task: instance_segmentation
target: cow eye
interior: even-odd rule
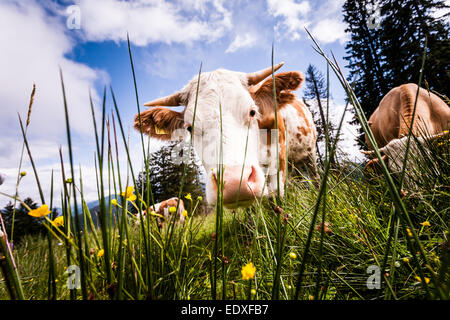
[[[252,109],[249,114],[251,116],[249,117],[254,117],[256,115],[256,111],[253,109]]]
[[[192,126],[188,126],[186,129],[190,132],[192,132]]]

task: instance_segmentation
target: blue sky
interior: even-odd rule
[[[309,63],[313,64],[325,73],[326,63],[311,47],[312,43],[303,29],[306,25],[327,52],[333,51],[341,65],[345,67],[345,43],[348,39],[341,11],[343,0],[261,0],[249,1],[195,0],[173,1],[149,0],[121,1],[117,0],[41,1],[4,0],[0,4],[0,40],[2,44],[0,55],[0,136],[0,173],[6,174],[7,179],[0,191],[13,195],[22,144],[17,117],[17,111],[25,118],[32,84],[36,83],[37,89],[28,138],[48,195],[51,169],[60,180],[58,146],[62,145],[67,157],[64,117],[58,67],[62,67],[67,92],[74,143],[75,162],[81,166],[86,184],[86,195],[89,201],[96,197],[93,155],[95,148],[88,96],[90,89],[93,95],[98,116],[103,87],[111,85],[114,89],[124,124],[130,135],[130,143],[137,169],[140,165],[138,134],[132,128],[133,118],[137,111],[126,40],[127,31],[131,41],[141,105],[146,101],[171,93],[179,89],[197,74],[201,61],[205,72],[221,68],[246,72],[252,72],[270,66],[272,42],[275,49],[275,62],[286,61],[281,71],[298,70],[305,72]],[[29,173],[23,180],[19,190],[22,197],[31,196],[38,201],[38,195],[28,158],[24,157],[24,170]],[[344,104],[344,93],[333,75],[331,81],[331,93],[336,105]],[[0,205],[4,205],[9,199],[0,196]],[[113,107],[108,93],[107,106],[109,110]]]

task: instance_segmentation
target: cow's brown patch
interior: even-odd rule
[[[299,72],[286,72],[275,75],[275,83],[277,111],[289,104],[294,106],[299,113],[300,117],[304,119],[309,128],[310,124],[303,111],[302,107],[295,94],[290,91],[298,89],[304,80],[303,74]],[[260,128],[265,129],[275,129],[275,105],[273,87],[273,79],[269,78],[259,85],[259,84],[249,89],[251,95],[259,109],[261,116],[258,122]],[[286,129],[283,118],[279,112],[277,115],[278,121],[277,125],[279,130],[279,167],[285,178],[286,145],[285,146]],[[303,135],[307,135],[311,130],[307,128],[300,129]],[[267,139],[269,146],[271,142],[270,132],[267,132]],[[300,134],[296,134],[299,141],[301,138]]]
[[[275,117],[274,112],[273,114],[263,115],[262,116],[259,120],[258,118],[258,127],[261,129],[274,129],[275,127]]]
[[[305,136],[309,134],[311,131],[311,129],[310,128],[300,127],[298,125],[297,129],[301,132],[301,134]]]
[[[311,125],[303,110],[303,108],[304,104],[298,100],[296,100],[292,105],[297,111],[298,114],[300,118],[304,119],[305,123],[307,127],[311,127]]]
[[[285,139],[286,135],[286,130],[284,120],[283,118],[280,114],[278,117],[279,147],[280,145],[279,154],[279,169],[282,171],[283,175],[283,180],[285,179],[286,169],[286,143]]]
[[[173,198],[161,202],[161,204],[159,208],[158,213],[163,215],[164,213],[164,209],[167,208],[173,207],[177,207],[178,202],[178,198]],[[183,200],[180,199],[179,204],[180,207],[184,208],[184,205]]]
[[[285,145],[286,129],[282,115],[278,111],[277,116],[277,121],[279,145],[279,167],[282,172],[284,177],[285,171],[286,147]],[[267,129],[266,137],[267,141],[267,153],[270,158],[271,155],[270,150],[270,146],[272,142],[271,139],[271,130],[276,129],[275,122],[275,113],[266,115],[259,119],[258,122],[259,128],[263,129]]]

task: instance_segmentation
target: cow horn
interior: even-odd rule
[[[428,137],[429,140],[433,140],[442,138],[443,137],[449,133],[448,131],[444,131],[444,132],[437,134],[432,135]]]
[[[365,150],[360,150],[361,153],[366,155],[370,155],[369,156],[374,154],[374,151],[372,150],[367,151]]]
[[[373,150],[365,151],[367,150],[360,150],[361,153],[369,156],[373,156],[375,155],[375,151]],[[384,146],[383,148],[379,148],[379,151],[382,156],[385,155],[386,148]]]
[[[171,95],[164,97],[148,102],[145,103],[144,106],[180,106],[181,104],[181,94],[178,92]]]
[[[260,82],[270,75],[272,74],[272,67],[270,67],[256,72],[250,73],[247,74],[248,84],[249,85],[254,85]],[[273,66],[273,72],[274,72],[281,68],[284,64],[284,62],[282,62],[278,64]]]

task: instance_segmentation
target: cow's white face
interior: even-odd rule
[[[249,84],[255,84],[255,79],[249,78],[248,74],[221,69],[215,71],[201,74],[199,86],[197,76],[193,79],[180,91],[168,97],[163,98],[144,104],[148,106],[162,106],[185,105],[185,110],[181,113],[161,107],[153,108],[141,113],[143,132],[147,133],[154,137],[167,140],[192,139],[194,148],[197,154],[201,159],[207,175],[206,184],[206,197],[209,204],[216,203],[218,183],[220,184],[219,169],[223,163],[223,201],[225,206],[230,207],[248,205],[257,197],[267,194],[267,190],[264,186],[265,177],[259,160],[260,148],[260,137],[257,119],[259,115],[258,109],[248,90]],[[264,70],[264,75],[259,75],[261,81],[271,73],[271,68]],[[134,126],[139,129],[138,115]],[[258,72],[249,77],[258,76]]]
[[[193,145],[205,168],[207,174],[206,187],[206,194],[208,203],[215,203],[217,196],[218,170],[222,163],[224,167],[223,176],[224,187],[223,192],[224,204],[229,207],[249,203],[257,197],[263,195],[264,175],[258,160],[259,144],[258,109],[248,91],[246,74],[224,70],[218,70],[201,75],[197,104],[195,108],[195,99],[197,87],[197,79],[193,80],[183,89],[189,92],[189,97],[184,115],[185,126],[193,136]]]

